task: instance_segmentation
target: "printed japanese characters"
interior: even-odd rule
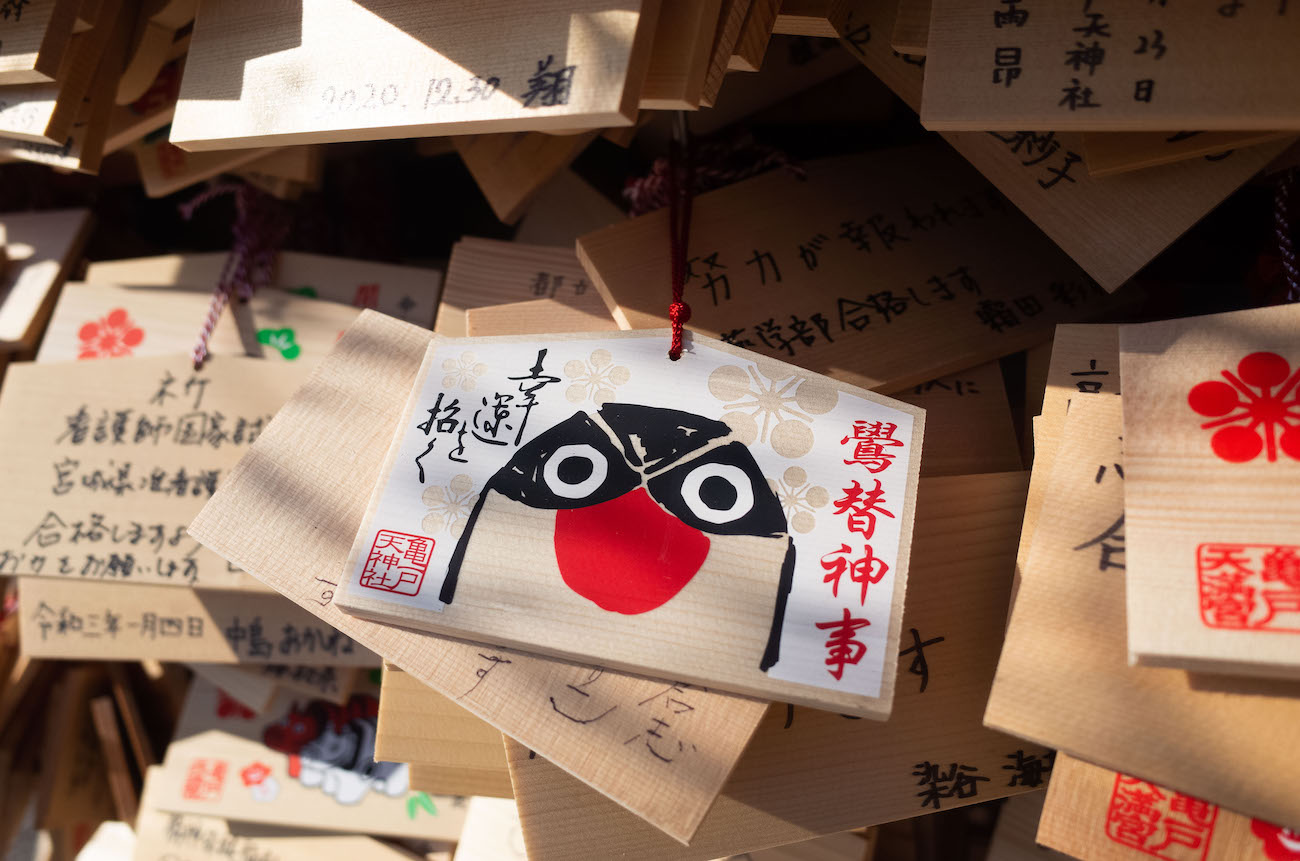
[[[1126,458],[1125,502],[1128,549],[1128,633],[1130,654],[1141,664],[1244,674],[1300,677],[1300,656],[1292,640],[1300,628],[1300,501],[1300,354],[1295,335],[1300,309],[1284,306],[1120,328],[1121,362],[1125,388],[1124,411]]]
[[[349,612],[448,634],[482,639],[754,695],[777,697],[879,718],[888,714],[910,540],[914,482],[919,462],[924,411],[698,336],[686,358],[668,362],[663,331],[528,338],[439,339],[431,346],[364,526],[357,535],[338,604]]]

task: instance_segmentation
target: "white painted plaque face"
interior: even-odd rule
[[[431,346],[422,378],[390,455],[390,470],[355,545],[341,605],[355,612],[456,633],[509,640],[604,662],[612,649],[618,661],[675,678],[688,676],[702,657],[736,667],[708,681],[777,694],[785,681],[872,699],[893,670],[923,422],[920,410],[698,335],[678,363],[666,359],[667,334],[656,331],[524,338],[440,339]]]

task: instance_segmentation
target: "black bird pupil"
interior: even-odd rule
[[[731,482],[717,475],[705,478],[700,487],[699,493],[701,501],[709,508],[718,511],[724,511],[729,509],[737,502],[738,492]]]
[[[556,473],[561,482],[570,485],[575,485],[584,481],[592,475],[594,466],[590,459],[583,457],[568,457],[561,461],[557,468]]]

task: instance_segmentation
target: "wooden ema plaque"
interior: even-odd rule
[[[1017,2],[991,5],[977,0],[934,0],[921,111],[922,125],[937,130],[1165,131],[1183,129],[1214,131],[1300,130],[1300,95],[1293,84],[1300,71],[1300,10],[1283,3],[1216,2],[1193,9],[1150,3],[1063,2],[1044,6]]]
[[[190,526],[195,537],[341,632],[556,764],[663,831],[681,842],[691,838],[766,709],[764,702],[671,681],[656,680],[368,621],[345,613],[334,602],[341,581],[327,572],[343,572],[367,507],[367,491],[378,483],[394,434],[393,422],[412,394],[432,333],[368,311],[351,327],[297,395],[284,406],[256,446]],[[667,764],[643,745],[627,743],[657,719],[668,723],[693,745]],[[586,701],[574,688],[604,701],[605,717],[593,722],[569,700]],[[313,541],[287,546],[284,535],[313,535]]]
[[[1023,570],[984,720],[986,725],[1112,768],[1118,768],[1185,793],[1277,822],[1300,822],[1300,780],[1287,765],[1300,747],[1300,686],[1296,682],[1193,675],[1180,670],[1128,666],[1125,638],[1125,579],[1133,560],[1126,560],[1124,494],[1121,401],[1133,396],[1126,379],[1124,396],[1091,395],[1072,398],[1027,562]],[[1273,775],[1267,783],[1256,779],[1262,769]]]
[[[1248,675],[1300,677],[1300,391],[1300,306],[1282,306],[1120,327],[1120,360],[1124,382],[1125,518],[1128,553],[1128,644],[1130,657],[1139,664]]]
[[[892,701],[894,650],[906,578],[912,507],[923,427],[923,411],[713,340],[696,336],[679,362],[666,359],[667,331],[438,340],[431,346],[343,577],[339,606],[357,615],[471,639],[486,638],[567,658],[596,660],[618,668],[884,719]],[[836,500],[834,511],[814,515],[802,501],[816,486]]]
[[[363,683],[343,705],[289,691],[278,692],[264,712],[254,714],[201,677],[192,682],[157,781],[156,806],[165,811],[338,832],[354,832],[455,841],[464,820],[464,799],[430,795],[409,789],[409,767],[403,763],[375,762],[373,746],[378,707],[377,686]]]
[[[187,150],[219,150],[301,143],[513,131],[581,129],[633,124],[659,4],[653,0],[571,0],[534,7],[500,2],[456,7],[389,0],[360,4],[347,0],[318,0],[309,4],[270,5],[254,0],[205,5],[198,14],[170,140]]]
[[[946,132],[944,138],[1109,292],[1115,290],[1286,148],[1287,139],[1236,151],[1227,157],[1211,160],[1199,158],[1098,179],[1087,175],[1083,134],[1045,129],[1042,124],[1026,126],[1005,125],[988,132]],[[891,32],[898,12],[896,0],[835,0],[832,14],[844,45],[910,106],[920,111],[922,86],[930,64],[890,50],[886,40],[868,37],[870,33]]]
[[[1168,861],[1236,861],[1240,859],[1263,859],[1267,861],[1291,861],[1300,856],[1300,831],[1277,825],[1130,775],[1103,768],[1060,752],[1057,756],[1037,832],[1037,842],[1072,856],[1097,861],[1127,861],[1145,856]]]
[[[810,162],[805,180],[779,170],[699,196],[694,202],[685,297],[693,310],[688,328],[868,389],[892,392],[1017,351],[1047,338],[1053,325],[1101,312],[1110,306],[1103,292],[978,175],[938,143]],[[641,329],[667,325],[669,262],[666,245],[668,211],[661,210],[578,238],[578,256],[622,328]]]

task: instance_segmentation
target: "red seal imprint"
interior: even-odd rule
[[[1201,618],[1206,627],[1300,633],[1300,546],[1283,545],[1213,543],[1199,545],[1197,549],[1197,569]]]
[[[1212,838],[1219,809],[1216,805],[1122,774],[1117,774],[1107,813],[1106,834],[1114,842],[1166,861],[1204,861]]]
[[[1300,830],[1285,828],[1257,819],[1252,819],[1251,832],[1262,841],[1264,856],[1271,861],[1300,861]]]
[[[387,530],[380,530],[376,535],[360,577],[360,586],[392,593],[414,596],[418,594],[428,567],[435,542],[432,538]]]
[[[1216,430],[1210,440],[1211,449],[1223,460],[1234,463],[1249,462],[1264,452],[1269,462],[1279,461],[1279,450],[1291,459],[1300,459],[1300,368],[1293,373],[1288,361],[1276,353],[1257,352],[1246,356],[1238,363],[1236,375],[1227,369],[1221,371],[1222,380],[1208,380],[1197,384],[1188,393],[1188,404],[1193,411],[1212,420],[1201,424],[1203,430]]]
[[[205,758],[195,758],[190,762],[182,792],[184,799],[196,801],[214,801],[219,800],[229,765],[224,760]]]

